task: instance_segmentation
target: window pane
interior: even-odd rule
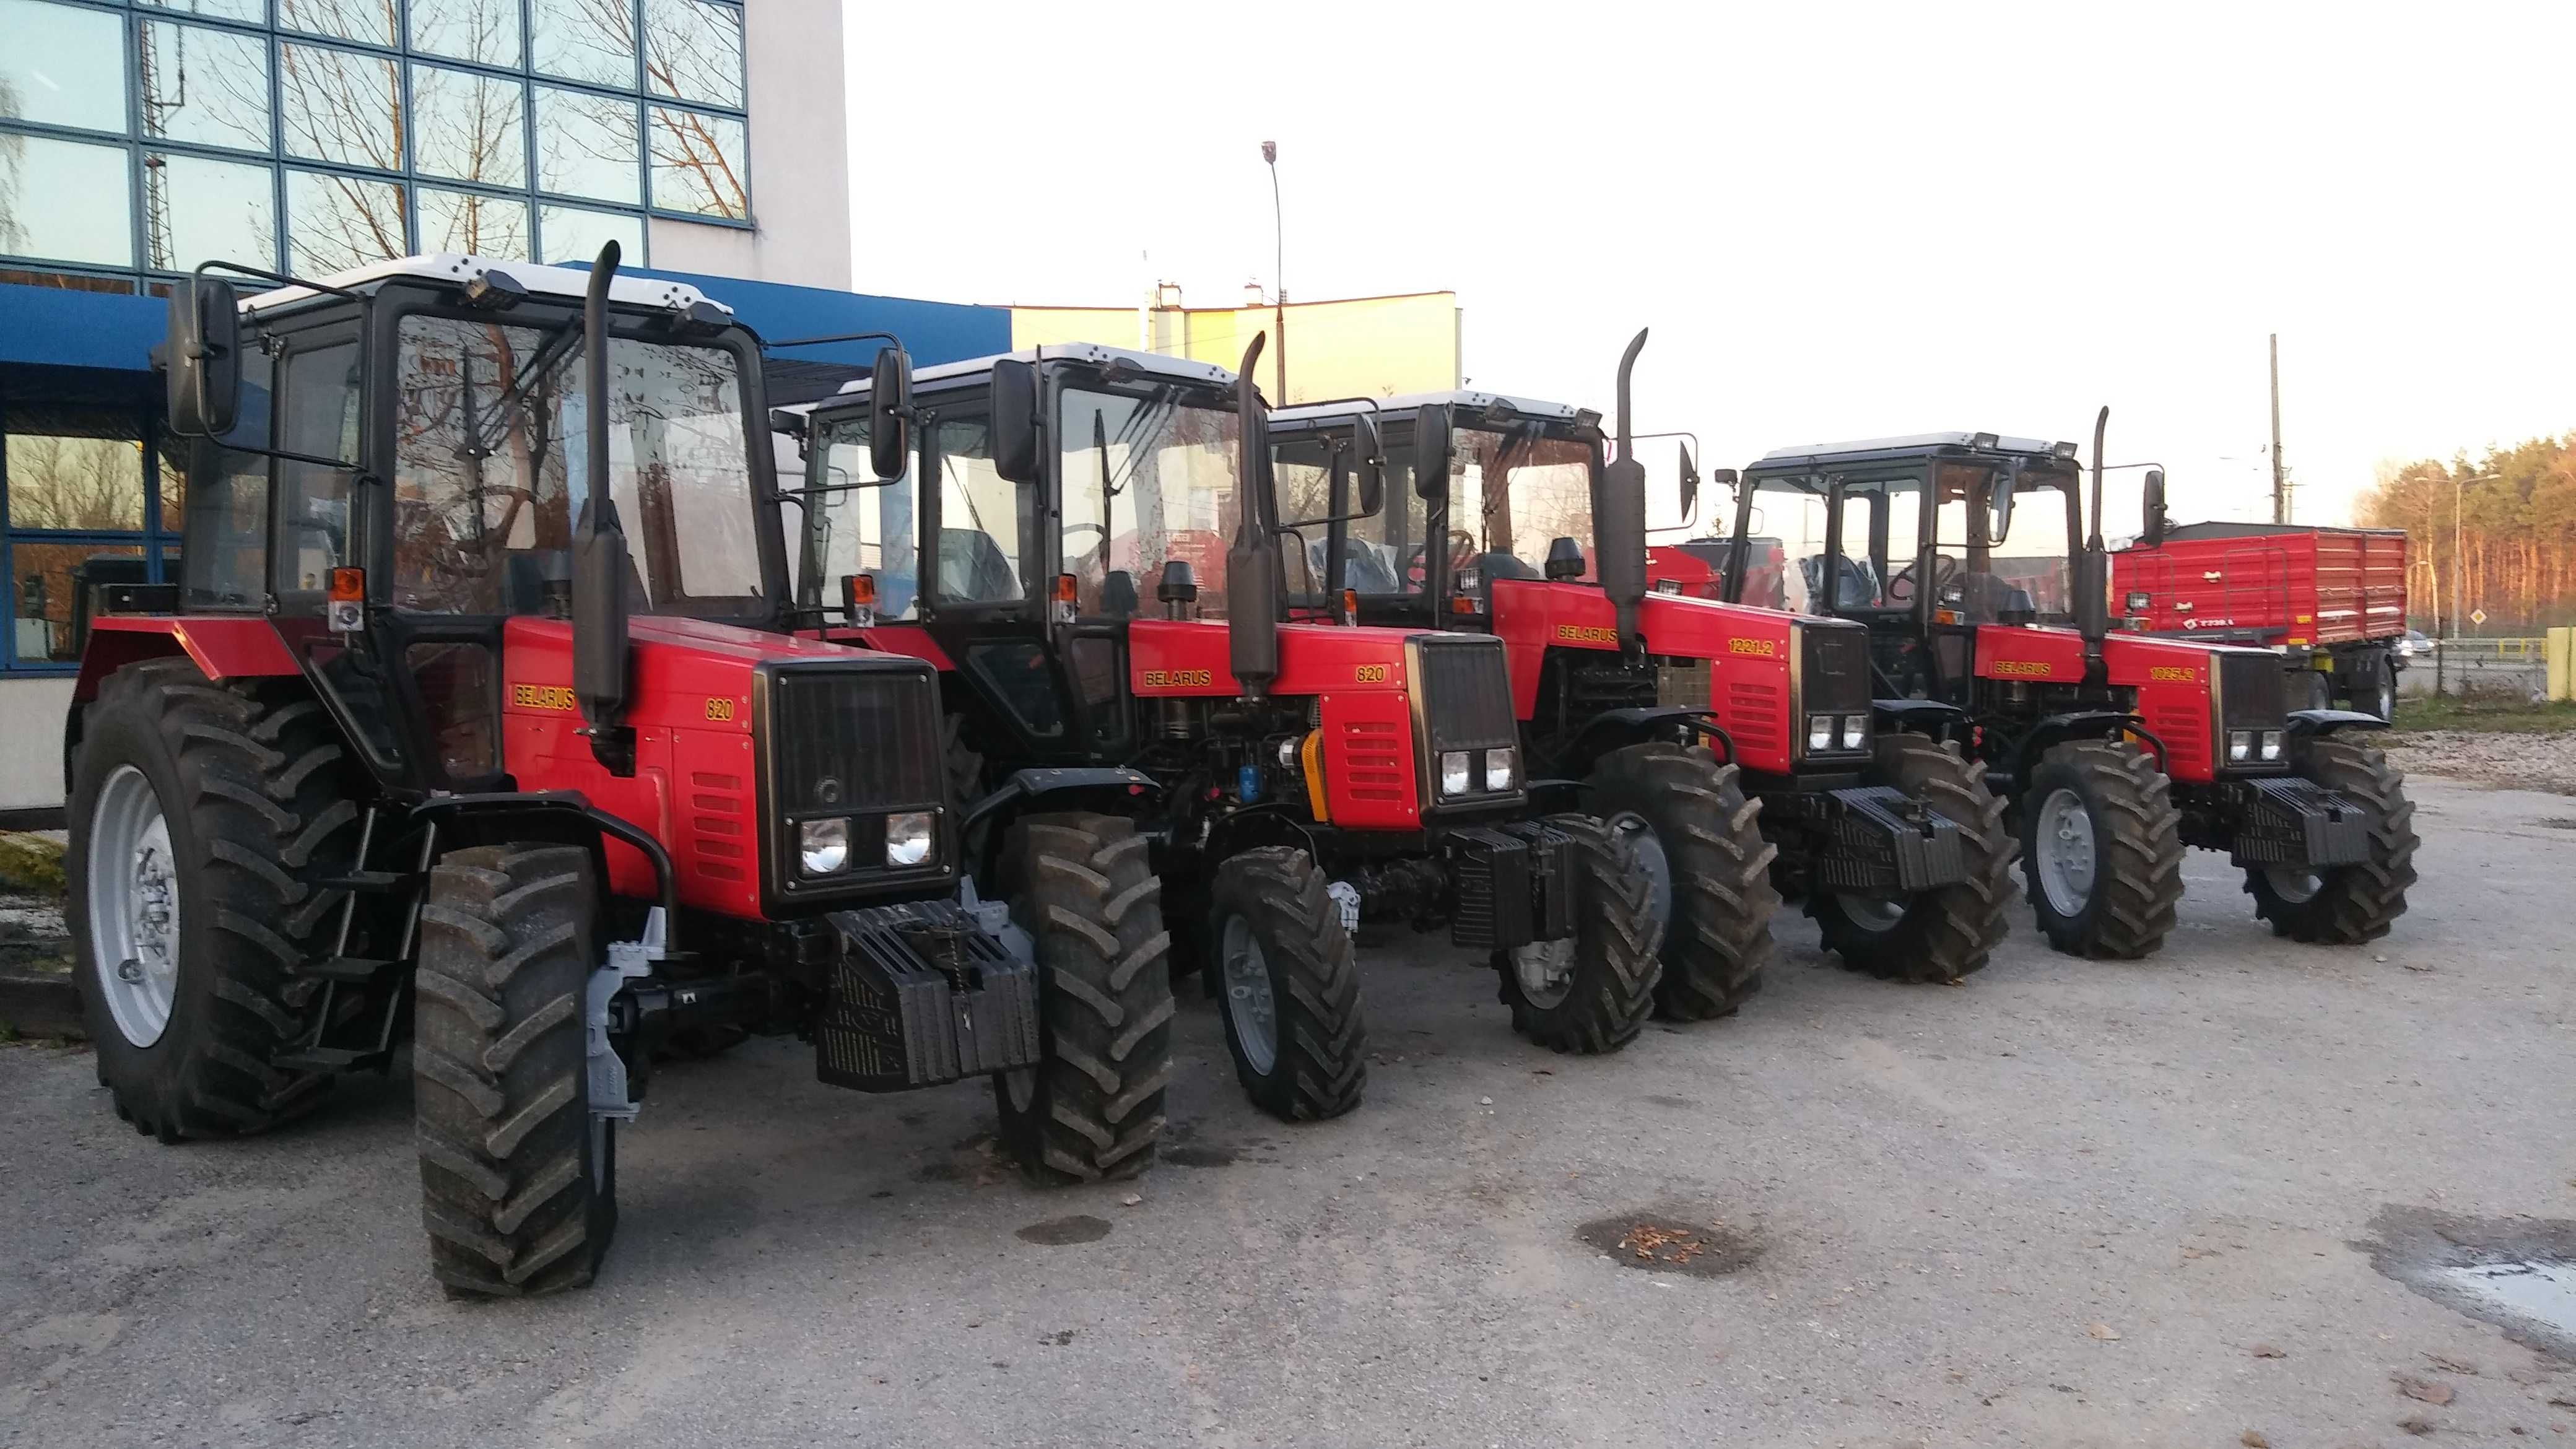
[[[128,153],[121,147],[93,145],[19,134],[0,133],[0,253],[129,267],[133,261],[132,215],[127,179]]]
[[[182,570],[183,600],[188,607],[224,609],[257,607],[266,597],[266,547],[270,460],[255,454],[233,451],[209,440],[165,439],[176,465],[189,471],[193,486],[186,490]],[[245,355],[242,403],[236,428],[226,441],[252,446],[268,446],[273,362],[263,350],[252,349]],[[167,528],[183,517],[165,490],[164,523]]]
[[[142,122],[146,136],[206,145],[265,151],[271,146],[268,46],[263,39],[210,28],[147,20],[141,28],[137,65],[142,85]]]
[[[470,193],[423,188],[418,193],[418,234],[420,250],[426,253],[458,252],[499,259],[532,259],[528,204],[523,199],[494,197]]]
[[[272,168],[190,156],[147,154],[145,158],[145,205],[151,225],[146,227],[147,266],[155,270],[182,271],[209,260],[232,261],[268,269],[278,262]]]
[[[279,590],[317,591],[327,586],[329,570],[347,562],[348,493],[352,475],[347,470],[283,458],[278,463]],[[319,458],[355,459],[357,452],[360,399],[357,343],[347,342],[289,353],[285,363],[281,449]]]
[[[266,0],[139,0],[143,3],[165,9],[202,15],[257,23],[266,21]]]
[[[744,123],[727,118],[666,107],[653,107],[650,136],[652,203],[656,209],[736,219],[748,219]]]
[[[739,7],[702,0],[645,0],[644,11],[648,48],[647,85],[655,94],[735,108],[744,106],[744,63],[743,12]]]
[[[397,183],[297,171],[288,173],[288,270],[310,276],[326,275],[372,262],[409,255],[404,218],[404,188]]]
[[[292,44],[280,46],[280,99],[286,150],[293,155],[344,165],[397,171],[401,164],[398,74],[394,61],[347,51]]]
[[[410,23],[413,50],[517,70],[521,64],[519,0],[411,0]]]
[[[0,431],[5,431],[5,465],[8,488],[8,524],[14,528],[103,530],[139,530],[142,525],[142,460],[139,419],[129,411],[56,404],[23,403],[10,406],[0,421]]]
[[[144,583],[139,546],[92,543],[37,543],[20,540],[9,549],[16,608],[14,652],[20,661],[31,663],[67,663],[77,661],[80,649],[72,627],[76,594],[107,583]]]
[[[520,82],[425,66],[413,66],[414,167],[423,174],[518,188],[526,184],[526,154],[523,124],[524,90]]]
[[[278,27],[389,47],[394,44],[394,5],[388,0],[277,0]]]
[[[27,0],[0,0],[0,82],[0,116],[53,125],[122,132],[126,124],[122,21],[112,13]]]
[[[636,86],[636,42],[632,0],[531,0],[534,64],[539,72],[630,91]]]
[[[629,204],[640,201],[638,167],[640,143],[635,102],[541,87],[536,92],[539,188],[545,191]]]
[[[618,241],[623,259],[630,265],[644,265],[645,230],[643,220],[637,216],[544,205],[539,211],[544,262],[553,263],[593,261],[607,240]]]

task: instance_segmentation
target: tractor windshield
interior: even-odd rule
[[[1076,579],[1078,612],[1090,616],[1129,617],[1139,612],[1139,597],[1150,600],[1167,561],[1186,561],[1194,573],[1203,618],[1224,617],[1226,553],[1241,522],[1244,500],[1238,464],[1239,417],[1211,393],[1168,384],[1125,392],[1068,387],[1060,393],[1057,429],[1063,569]]]
[[[442,613],[519,614],[543,613],[569,573],[572,527],[583,501],[589,405],[578,320],[552,328],[413,314],[400,322],[395,396],[393,601],[397,607]],[[721,349],[618,338],[610,355],[609,440],[612,496],[633,542],[629,597],[640,611],[728,616],[759,615],[770,609],[759,555],[742,382],[734,353]]]
[[[2058,475],[2035,473],[2018,475],[2019,504],[2036,510],[2023,529],[2001,530],[1995,510],[2000,480],[2011,470],[1989,462],[1932,458],[1849,470],[1755,475],[1742,517],[1748,552],[1743,602],[1807,613],[1826,613],[1828,578],[1833,578],[1830,613],[1912,612],[1928,587],[1938,609],[1956,612],[1964,622],[1993,622],[2025,593],[2041,615],[2064,615],[2070,604]],[[1922,578],[1928,490],[1932,578]],[[2011,550],[2009,539],[2027,532],[2036,546],[2028,552]],[[1839,536],[1828,536],[1839,507]]]
[[[1448,539],[1452,566],[1465,588],[1487,578],[1541,578],[1552,541],[1569,536],[1585,549],[1585,579],[1591,578],[1593,447],[1583,440],[1547,436],[1542,423],[1532,422],[1504,430],[1461,428],[1454,434],[1449,491]]]

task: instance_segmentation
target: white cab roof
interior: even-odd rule
[[[1463,410],[1491,411],[1498,406],[1528,417],[1571,422],[1583,411],[1571,405],[1482,391],[1457,390],[1409,394],[1375,400],[1380,412],[1405,411],[1425,405],[1446,403]],[[1364,404],[1356,399],[1304,405],[1273,411],[1274,423],[1338,418],[1363,410]]]
[[[2058,445],[2029,437],[1963,432],[1930,433],[1829,443],[1806,444],[1776,449],[1762,455],[1760,461],[1793,460],[1813,456],[1857,453],[1918,451],[1938,447],[1976,447],[1991,451],[2048,454]]]
[[[1178,381],[1232,388],[1237,376],[1221,365],[1085,342],[1058,344],[936,365],[916,370],[914,380],[917,385],[989,370],[997,360],[1032,362],[1068,361],[1103,366],[1122,361],[1135,371]],[[839,388],[840,395],[866,394],[872,387],[872,379],[859,377]]]
[[[470,255],[453,253],[402,258],[373,263],[317,279],[331,286],[353,289],[394,278],[419,278],[460,286],[488,272],[501,272],[531,293],[581,300],[586,297],[591,275],[586,270],[513,261],[497,261]],[[705,301],[731,316],[732,309],[708,298],[694,285],[620,273],[611,283],[610,300],[615,303],[656,308],[683,308]],[[244,312],[258,312],[325,295],[303,286],[288,286],[249,297],[240,304]]]

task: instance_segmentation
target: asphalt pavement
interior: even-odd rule
[[[2576,1444],[2576,1345],[2440,1286],[2480,1262],[2576,1254],[2576,1007],[2567,897],[2576,877],[2576,799],[2417,781],[2423,881],[2391,938],[2365,949],[2306,948],[2270,937],[2222,857],[2195,852],[2178,935],[2145,964],[2082,963],[2047,953],[2018,908],[2011,942],[1963,987],[1896,987],[1833,969],[1795,915],[1767,989],[1734,1020],[1650,1031],[1616,1057],[1560,1058],[1517,1041],[1478,961],[1423,942],[1370,951],[1364,985],[1376,1059],[1365,1106],[1340,1122],[1289,1128],[1241,1101],[1207,1002],[1186,1008],[1164,1160],[1137,1183],[1049,1193],[1022,1186],[993,1154],[983,1085],[876,1098],[820,1086],[795,1042],[760,1043],[666,1072],[621,1153],[622,1228],[601,1282],[580,1294],[517,1304],[447,1302],[425,1272],[405,1082],[350,1083],[324,1113],[265,1139],[162,1147],[115,1120],[84,1050],[0,1047],[0,1443],[11,1446],[1006,1445],[2217,1445]]]

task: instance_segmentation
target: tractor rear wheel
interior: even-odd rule
[[[108,677],[87,713],[69,803],[68,906],[84,1020],[119,1115],[163,1141],[260,1131],[310,1108],[330,1084],[324,1075],[277,1068],[272,1060],[311,1033],[319,1007],[318,982],[293,973],[321,947],[344,896],[321,883],[351,866],[358,818],[337,732],[308,692],[277,682],[211,684],[184,658],[129,665]]]
[[[593,1114],[589,1091],[586,1010],[590,978],[605,956],[595,931],[600,899],[590,852],[578,846],[523,844],[455,850],[439,859],[420,912],[413,1049],[417,1146],[433,1273],[456,1298],[531,1295],[579,1287],[591,1282],[615,1229],[615,1119]]]
[[[1891,787],[1924,802],[1957,824],[1968,875],[1960,882],[1894,900],[1823,890],[1811,892],[1806,911],[1818,922],[1825,946],[1851,967],[1875,977],[1921,983],[1956,981],[1984,966],[2007,930],[2007,909],[2012,895],[2011,866],[2018,844],[2004,822],[2004,805],[1988,790],[1981,767],[1962,758],[1957,747],[1914,734],[1880,735],[1869,783]]]
[[[1159,900],[1160,882],[1148,867],[1148,842],[1128,818],[1092,813],[1033,815],[1011,825],[1003,875],[1014,922],[1032,938],[1041,972],[1041,1061],[1036,1065],[994,1079],[1002,1139],[1028,1179],[1046,1186],[1134,1176],[1150,1165],[1164,1122],[1165,1090],[1171,1075],[1171,1027],[1176,1008],[1167,969],[1169,940]]]
[[[1584,806],[1632,851],[1648,886],[1653,915],[1663,934],[1660,978],[1654,992],[1655,1015],[1674,1020],[1700,1020],[1731,1014],[1760,989],[1763,970],[1773,952],[1770,920],[1780,901],[1768,875],[1775,848],[1763,842],[1758,825],[1760,802],[1746,799],[1734,764],[1720,765],[1710,749],[1652,742],[1619,749],[1600,758],[1584,788]]]
[[[1323,1120],[1347,1113],[1359,1104],[1366,1085],[1366,1033],[1361,1010],[1355,948],[1322,873],[1310,854],[1292,846],[1243,849],[1221,862],[1214,877],[1208,945],[1202,955],[1239,1081],[1254,1105],[1284,1121]]]
[[[1604,822],[1584,814],[1546,816],[1545,824],[1574,838],[1571,854],[1576,900],[1574,936],[1495,952],[1493,961],[1502,978],[1501,999],[1510,1008],[1514,1030],[1558,1052],[1589,1055],[1616,1051],[1637,1037],[1652,1010],[1662,967],[1650,888],[1632,850],[1622,845]]]
[[[2174,927],[2182,890],[2180,820],[2166,776],[2139,746],[2123,741],[2085,740],[2057,744],[2044,754],[2022,799],[2022,849],[2028,892],[2041,930],[2054,949],[2078,956],[2137,960],[2159,949]]]
[[[2417,878],[2412,861],[2418,841],[2401,773],[2388,764],[2383,752],[2351,740],[2329,737],[2304,741],[2294,753],[2301,775],[2361,806],[2368,816],[2369,859],[2355,864],[2313,870],[2300,868],[2248,868],[2245,889],[2255,897],[2257,917],[2270,922],[2276,934],[2307,943],[2353,945],[2383,936],[2406,907],[2406,891]]]

